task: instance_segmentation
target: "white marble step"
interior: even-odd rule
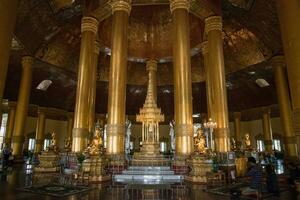
[[[128,170],[132,170],[147,171],[169,171],[170,169],[170,167],[168,166],[130,166],[129,165]]]
[[[129,175],[121,174],[119,175],[115,175],[114,177],[114,181],[119,182],[138,182],[146,184],[150,184],[165,183],[171,183],[180,182],[183,180],[183,176],[179,175]]]
[[[173,171],[167,170],[127,170],[123,171],[123,174],[130,175],[173,175],[174,173]]]

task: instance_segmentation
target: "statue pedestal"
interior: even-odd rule
[[[59,164],[59,156],[56,152],[52,151],[43,151],[41,155],[39,156],[40,164],[34,168],[34,171],[37,172],[43,172],[47,173],[52,172],[59,172],[60,169]]]
[[[192,158],[187,159],[187,164],[190,168],[191,169],[189,173],[185,176],[185,180],[196,183],[206,183],[207,181],[206,173],[207,175],[207,173],[212,171],[213,163],[213,161],[212,160],[207,158],[206,156],[198,154],[195,154],[190,157]]]
[[[88,174],[88,178],[90,182],[98,182],[107,181],[111,179],[110,175],[107,174],[105,170],[105,168],[107,164],[106,160],[98,155],[90,155],[90,157],[83,162],[82,169],[84,174]]]
[[[142,149],[141,147],[141,152],[138,152],[134,153],[133,158],[131,162],[132,165],[143,166],[165,166],[169,165],[170,161],[167,159],[161,154],[160,153],[160,149],[159,142],[143,142]]]

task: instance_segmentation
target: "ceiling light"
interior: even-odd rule
[[[163,92],[164,93],[168,94],[172,92],[171,91],[167,89],[164,89]]]
[[[198,114],[193,114],[192,116],[193,118],[197,118],[200,117],[200,113],[196,113]]]
[[[136,94],[138,94],[142,93],[142,90],[141,89],[137,89],[133,92]]]
[[[226,82],[226,87],[230,89],[232,89],[233,85],[231,82]]]
[[[36,89],[44,91],[46,91],[48,88],[52,83],[52,81],[50,80],[43,80],[36,88]]]
[[[266,87],[270,85],[265,79],[258,79],[255,81],[258,86],[261,87]]]

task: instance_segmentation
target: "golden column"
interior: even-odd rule
[[[2,103],[1,101],[0,108],[0,129],[2,126],[2,120],[3,114],[2,107]]]
[[[5,145],[9,147],[11,146],[11,141],[14,125],[15,116],[16,106],[16,102],[9,102],[8,105],[9,112],[8,113],[8,119],[6,128],[5,141]]]
[[[284,141],[285,149],[287,156],[292,157],[298,156],[297,155],[297,141],[295,135],[295,134],[292,123],[292,113],[290,101],[290,96],[288,88],[288,84],[287,82],[285,68],[286,64],[285,61],[284,56],[276,56],[271,59],[272,66],[273,65],[275,81],[278,101],[280,112],[281,123],[282,123]]]
[[[126,87],[127,65],[128,27],[128,20],[131,9],[131,1],[116,0],[112,0],[112,7],[113,18],[112,27],[111,58],[110,65],[109,86],[108,107],[107,130],[107,147],[106,151],[113,161],[122,160],[119,162],[124,162],[124,148],[125,126],[125,111]]]
[[[268,108],[264,108],[263,111],[262,122],[263,128],[263,132],[265,148],[266,152],[271,153],[272,153],[272,132],[270,120],[270,109]]]
[[[96,77],[97,79],[97,70],[98,60],[100,49],[100,45],[98,41],[95,41],[94,56],[91,75],[91,84],[89,88],[90,92],[89,97],[89,132],[91,136],[93,135],[95,124],[95,106],[96,96],[97,82]]]
[[[72,113],[68,113],[67,116],[67,139],[71,139],[69,140],[72,141],[72,134],[74,123],[74,114]]]
[[[45,133],[46,115],[45,116],[46,109],[44,108],[40,108],[39,106],[38,111],[37,125],[36,130],[36,138],[35,136],[36,141],[35,148],[35,152],[38,153],[42,151],[43,150],[43,146],[45,137]]]
[[[93,70],[95,46],[95,41],[98,28],[98,20],[92,17],[86,17],[86,16],[82,18],[81,25],[81,48],[80,53],[78,77],[76,98],[76,102],[74,118],[73,138],[72,145],[72,152],[81,152],[87,147],[89,136],[89,98],[92,76],[95,74],[92,74]]]
[[[14,30],[16,20],[18,3],[19,3],[19,0],[1,0],[0,7],[0,11],[1,15],[0,20],[0,47],[1,51],[0,56],[0,109],[1,111],[2,104],[2,100],[5,86],[7,70],[11,46],[12,38]]]
[[[211,105],[213,105],[213,111],[214,115],[212,120],[217,123],[217,127],[214,129],[215,147],[217,152],[226,152],[230,151],[230,141],[229,124],[228,117],[227,96],[225,76],[224,58],[223,51],[222,26],[222,18],[219,16],[213,16],[205,19],[205,31],[207,35],[208,45],[208,62],[210,70],[209,77],[210,81],[211,93]]]
[[[190,55],[189,22],[189,0],[170,0],[170,9],[172,14],[173,24],[173,32],[174,36],[173,43],[173,59],[174,75],[173,73],[174,81],[174,98],[175,122],[176,142],[175,146],[176,156],[179,160],[188,156],[193,152],[193,122],[192,113],[193,115],[192,106],[192,91],[191,74]]]
[[[18,99],[16,110],[16,114],[15,118],[13,135],[12,139],[12,143],[13,155],[20,156],[22,155],[22,150],[24,139],[24,134],[27,115],[30,96],[30,93],[32,81],[32,66],[34,62],[34,58],[29,56],[24,56],[22,59],[22,65],[23,69],[22,74],[19,90]]]
[[[212,83],[210,80],[211,75],[209,75],[211,70],[210,69],[208,62],[209,57],[208,56],[208,42],[206,41],[202,43],[201,47],[204,63],[205,74],[206,84],[206,88],[207,106],[207,118],[210,119],[214,118],[213,116],[212,95]]]
[[[299,54],[300,48],[300,37],[299,39],[300,31],[300,26],[294,23],[300,21],[300,5],[299,0],[288,0],[290,1],[282,0],[277,0],[277,8],[280,25],[285,57],[287,64],[287,73],[288,77],[291,100],[293,113],[294,117],[293,122],[294,120],[294,130],[296,134],[300,138],[300,86],[299,88],[300,80],[300,58]]]
[[[233,113],[234,121],[234,136],[236,143],[237,148],[240,148],[242,144],[241,128],[241,113],[239,112],[235,112]]]

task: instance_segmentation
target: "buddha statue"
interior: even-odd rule
[[[72,144],[71,139],[71,137],[69,137],[65,139],[64,148],[67,149],[71,149]]]
[[[200,127],[197,131],[197,135],[194,139],[194,142],[195,150],[197,153],[204,154],[206,151],[206,138],[204,133]]]
[[[251,149],[252,148],[251,145],[250,135],[248,133],[246,134],[245,135],[244,141],[245,149]]]
[[[86,150],[87,153],[91,155],[98,155],[102,152],[101,151],[103,144],[103,142],[100,128],[96,128],[95,133],[95,135],[92,140],[90,144]]]
[[[51,141],[49,146],[47,150],[48,151],[56,151],[54,152],[58,151],[57,143],[56,134],[54,130],[53,129],[51,136]]]

